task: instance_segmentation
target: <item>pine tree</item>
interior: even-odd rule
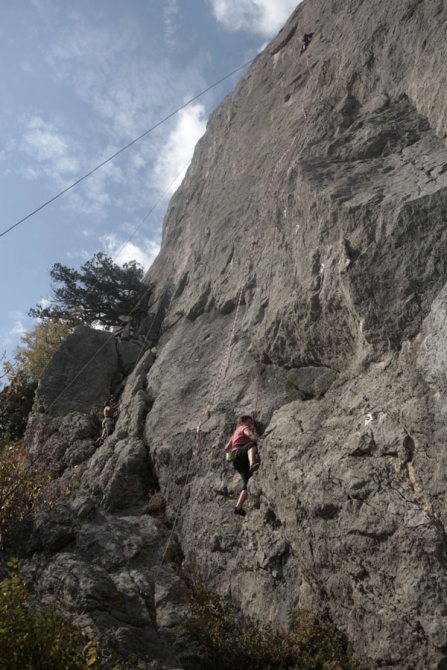
[[[37,305],[28,312],[30,316],[45,320],[70,322],[74,315],[77,319],[81,313],[84,324],[92,324],[96,323],[108,328],[117,324],[119,315],[126,315],[137,308],[148,290],[142,283],[144,270],[135,260],[120,266],[114,263],[112,259],[101,253],[97,253],[78,270],[56,263],[49,273],[53,281],[51,286],[52,297],[48,306]]]

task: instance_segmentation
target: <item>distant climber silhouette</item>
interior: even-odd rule
[[[101,436],[94,442],[97,446],[101,445],[108,436],[112,431],[114,426],[115,420],[118,414],[120,405],[109,400],[105,403],[103,412],[104,418],[102,422],[103,430]]]
[[[300,46],[301,46],[300,52],[300,56],[304,51],[306,51],[311,40],[313,36],[313,33],[304,33]]]
[[[252,475],[260,466],[258,455],[257,443],[260,439],[255,430],[255,426],[253,418],[248,415],[244,415],[239,418],[238,425],[231,438],[225,446],[225,450],[227,453],[227,460],[229,455],[233,463],[234,468],[239,472],[243,480],[243,488],[240,494],[234,513],[244,517],[246,514],[243,506],[248,497],[247,485],[249,479]]]

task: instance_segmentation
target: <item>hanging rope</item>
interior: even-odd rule
[[[261,209],[260,214],[256,222],[253,232],[252,240],[245,264],[245,269],[241,284],[237,306],[230,335],[210,398],[203,412],[196,429],[194,457],[198,457],[200,446],[200,433],[201,427],[209,412],[214,402],[231,348],[235,332],[239,309],[246,284],[250,260],[258,229],[264,214],[265,207],[280,164],[291,150],[296,139],[294,138],[275,166]],[[280,188],[286,177],[292,158],[291,157],[282,182],[278,188],[276,196],[276,218],[274,230],[272,236],[272,253],[271,257],[267,308],[264,327],[263,344],[258,371],[258,376],[255,409],[256,414],[258,403],[263,359],[266,347],[266,337],[274,261],[278,223],[279,206],[278,201]],[[188,485],[191,466],[193,459],[191,458],[188,464],[185,482],[169,536],[154,578],[154,583],[156,583],[168,551],[169,544],[172,540],[183,505],[184,496]],[[303,105],[302,110],[305,121],[309,120],[308,115]]]
[[[278,221],[279,215],[278,206],[278,200],[279,188],[276,197],[276,217],[272,240],[271,244],[272,248],[270,267],[270,271],[267,296],[267,306],[264,321],[264,327],[262,347],[260,357],[258,368],[257,382],[255,404],[253,414],[253,418],[256,418],[257,412],[260,389],[261,378],[263,361],[266,349],[266,339],[269,313],[270,303],[271,289],[273,277],[274,260],[275,254],[277,233],[278,229]]]
[[[194,456],[198,456],[200,445],[200,432],[202,424],[207,417],[212,406],[217,392],[219,388],[223,373],[233,342],[242,299],[245,290],[253,249],[260,224],[264,216],[266,205],[269,198],[271,189],[276,178],[279,167],[284,159],[291,150],[296,138],[294,137],[289,145],[275,165],[261,208],[260,213],[254,227],[251,242],[245,263],[244,271],[238,296],[237,304],[230,334],[221,364],[218,373],[210,398],[202,414],[196,429],[195,449]]]

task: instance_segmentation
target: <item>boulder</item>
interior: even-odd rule
[[[110,385],[118,365],[118,359],[113,335],[84,326],[78,326],[75,330],[59,348],[44,370],[39,380],[38,395],[38,403],[50,416],[63,416],[74,411],[88,413],[92,407],[97,406],[101,407],[110,393]]]

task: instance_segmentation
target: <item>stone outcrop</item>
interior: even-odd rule
[[[143,436],[144,418],[147,413],[147,391],[143,390],[145,376],[155,360],[153,353],[147,351],[136,364],[121,396],[121,412],[114,431],[100,447],[94,447],[101,426],[91,413],[76,411],[59,417],[57,408],[42,412],[40,393],[36,404],[39,410],[31,414],[26,435],[33,455],[44,455],[53,478],[45,493],[45,500],[37,506],[23,544],[25,558],[19,563],[22,576],[44,602],[62,602],[71,611],[83,614],[76,621],[87,631],[94,630],[99,639],[126,657],[138,657],[141,668],[153,670],[181,670],[181,663],[167,646],[187,601],[187,595],[171,564],[162,561],[168,539],[167,533],[160,532],[159,522],[145,511],[149,492],[155,481]],[[53,358],[41,380],[40,389],[45,392],[48,369],[56,371],[66,363],[66,347],[62,346]],[[76,332],[69,346],[88,344],[97,334],[86,328]],[[103,377],[107,380],[115,374],[118,357],[103,360]],[[95,400],[94,389],[86,389],[78,405],[83,408],[87,398]],[[74,402],[75,396],[68,388],[65,403]],[[177,603],[175,620],[171,613],[173,601]]]
[[[148,349],[126,381],[120,417],[114,434],[93,454],[86,445],[87,413],[120,365],[132,366],[118,348],[86,387],[73,384],[60,404],[57,390],[67,383],[59,361],[77,361],[70,373],[79,371],[87,345],[67,341],[44,372],[36,406],[48,410],[32,415],[29,438],[60,461],[64,476],[79,481],[53,510],[52,531],[47,516],[37,516],[22,569],[43,593],[53,594],[99,619],[101,631],[123,651],[135,650],[148,663],[152,657],[172,668],[182,666],[166,648],[187,597],[163,553],[163,538],[152,518],[142,513],[149,477],[157,477],[186,560],[195,562],[208,584],[238,599],[248,614],[283,625],[294,608],[309,606],[324,610],[348,637],[355,652],[367,663],[404,670],[447,667],[447,572],[445,444],[446,440],[447,184],[446,4],[440,0],[328,0],[300,4],[280,34],[257,58],[234,92],[213,112],[184,181],[172,199],[165,220],[161,252],[146,277],[158,321],[156,357]],[[233,517],[234,499],[241,486],[237,475],[223,458],[223,448],[239,414],[258,410],[262,466],[250,482],[246,520]],[[300,35],[305,29],[316,32],[306,55],[299,56]],[[211,400],[211,411],[202,424],[198,458],[194,458],[196,428]],[[228,341],[234,331],[230,356],[219,375]],[[240,307],[237,300],[246,267],[248,271]],[[260,224],[248,258],[256,221]],[[77,431],[67,440],[67,424]]]

